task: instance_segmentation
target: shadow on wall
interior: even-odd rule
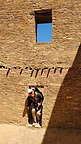
[[[79,47],[79,48],[72,66],[68,71],[68,72],[65,77],[63,82],[58,93],[56,101],[53,109],[46,133],[43,140],[42,144],[47,144],[51,143],[60,144],[78,144],[76,143],[81,144],[81,129],[80,131],[81,125],[81,43]]]

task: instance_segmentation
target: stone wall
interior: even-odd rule
[[[1,0],[0,3],[0,123],[13,123],[19,125],[26,125],[26,116],[23,120],[22,115],[24,106],[24,102],[26,98],[26,92],[29,85],[34,85],[45,86],[42,90],[44,94],[45,98],[44,102],[43,119],[43,126],[47,126],[50,119],[51,122],[49,123],[50,127],[60,126],[61,127],[81,127],[81,121],[80,112],[81,108],[79,103],[81,99],[80,92],[80,81],[77,81],[76,88],[78,84],[79,89],[76,90],[77,94],[74,99],[74,93],[70,91],[70,86],[67,82],[67,75],[71,68],[71,78],[78,69],[74,67],[74,63],[76,60],[76,56],[81,57],[78,54],[78,49],[80,54],[81,30],[81,23],[80,25],[81,17],[81,0],[76,1],[72,0],[45,0],[47,1],[31,0]],[[34,11],[42,10],[46,10],[48,9],[52,9],[52,43],[36,43],[35,17]],[[64,85],[63,90],[66,86],[68,92],[69,90],[68,96],[71,92],[72,99],[67,99],[66,103],[65,98],[67,95],[66,90],[64,91],[65,95],[61,95],[61,89]],[[75,75],[76,80],[80,78],[80,61],[77,59],[77,63],[79,71],[79,78],[76,77],[77,73]],[[72,106],[73,101],[77,102],[76,108],[75,110],[73,104]],[[70,82],[74,85],[74,80]],[[65,86],[65,78],[67,83]],[[73,86],[73,92],[75,89]],[[60,99],[58,99],[60,93]],[[72,117],[73,110],[74,113]],[[76,118],[77,112],[78,114]],[[72,84],[71,87],[72,89]]]

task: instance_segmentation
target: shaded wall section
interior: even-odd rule
[[[66,135],[72,136],[71,133],[71,131],[74,133],[76,133],[71,130],[70,132],[67,133],[66,130],[64,134],[64,130],[62,135],[61,132],[62,130],[60,128],[81,128],[81,43],[80,45],[76,55],[75,59],[72,66],[68,71],[61,86],[57,96],[56,100],[51,116],[48,126],[43,142],[43,144],[50,142],[53,143],[55,140],[55,138],[58,137],[57,139],[61,138],[61,136]],[[52,127],[56,127],[60,129],[57,130],[49,129]],[[64,140],[67,141],[69,137],[68,137]],[[63,143],[63,139],[62,137],[62,141],[60,143],[64,144]],[[56,135],[55,133],[58,133],[56,137]],[[72,140],[71,139],[70,144]],[[73,134],[75,135],[77,134]],[[50,140],[51,138],[51,142]],[[56,143],[57,144],[57,140]],[[75,142],[76,144],[76,141]]]

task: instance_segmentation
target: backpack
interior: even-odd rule
[[[36,86],[34,90],[36,96],[37,95],[41,95],[41,99],[43,103],[44,97],[41,91],[40,91]]]

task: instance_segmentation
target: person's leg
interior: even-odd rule
[[[42,113],[43,107],[41,107],[40,110],[37,111],[37,118],[38,122],[40,125],[41,127],[42,125]]]
[[[32,116],[35,124],[36,120],[36,112],[35,108],[32,108]]]
[[[40,128],[41,126],[39,122],[40,120],[40,116],[41,114],[39,109],[37,112],[36,110],[36,120],[35,127]]]
[[[42,116],[43,106],[41,109],[41,113],[39,123],[41,127],[42,125]]]
[[[38,122],[40,120],[40,116],[41,114],[39,109],[37,112],[37,118]]]
[[[33,124],[33,120],[32,113],[32,109],[31,108],[27,111],[28,117],[28,122],[29,124]]]

